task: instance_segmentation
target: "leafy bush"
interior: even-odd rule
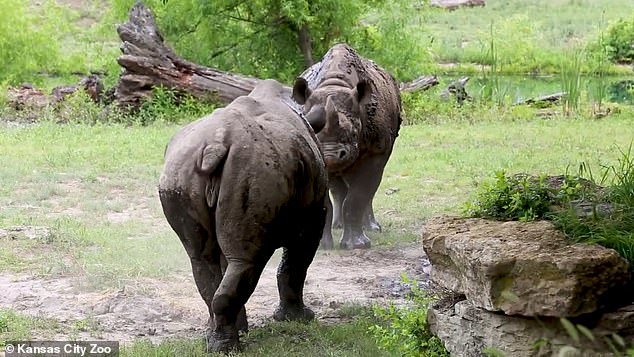
[[[62,71],[68,71],[71,67],[76,70],[83,65],[83,61],[76,56],[68,56],[68,52],[62,56],[61,44],[65,33],[69,32],[68,19],[69,14],[53,1],[44,1],[40,6],[28,1],[14,0],[0,0],[0,6],[3,10],[0,20],[0,78],[9,83],[18,83],[22,81],[34,79],[34,74],[44,72],[52,73]]]
[[[608,194],[607,201],[608,208],[602,212],[596,207],[601,203],[593,202],[593,215],[580,217],[573,211],[564,211],[553,217],[554,222],[567,236],[576,241],[597,244],[613,249],[630,262],[630,269],[634,270],[634,156],[632,156],[632,146],[626,151],[621,151],[622,155],[618,165],[606,167],[605,178],[610,172],[614,180],[607,190]]]
[[[411,284],[411,292],[408,297],[411,305],[403,307],[397,307],[392,303],[387,307],[375,305],[373,309],[375,317],[382,321],[385,321],[385,325],[374,325],[369,328],[380,348],[396,355],[406,357],[410,356],[449,357],[449,353],[445,349],[439,338],[430,333],[427,321],[427,311],[433,299],[418,287],[416,282],[403,277],[405,283]]]
[[[519,175],[509,176],[503,171],[497,171],[494,182],[485,182],[478,191],[474,200],[466,203],[465,211],[469,216],[502,220],[514,220],[529,221],[546,217],[551,211],[551,207],[558,205],[579,197],[582,193],[582,186],[578,179],[566,175],[560,188],[554,188],[547,184],[544,176],[538,177],[532,177],[528,175]]]
[[[630,63],[634,62],[634,17],[627,20],[622,19],[612,24],[608,28],[605,43],[609,56],[612,61]]]

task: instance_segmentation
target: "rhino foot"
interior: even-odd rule
[[[309,308],[305,306],[293,307],[286,307],[278,306],[274,313],[273,318],[277,321],[310,321],[314,319],[315,315],[313,311]]]
[[[332,237],[325,237],[321,239],[320,244],[320,248],[326,250],[330,250],[334,248],[334,245]]]
[[[244,333],[248,332],[248,323],[245,308],[243,307],[240,311],[237,317],[236,324],[237,329],[240,333]]]
[[[207,337],[207,349],[206,347],[208,353],[215,352],[223,352],[225,353],[235,351],[239,351],[239,343],[237,330],[236,333],[223,333],[215,332],[211,333],[211,335]]]
[[[375,232],[381,232],[382,230],[382,228],[378,222],[374,221],[369,221],[371,222],[366,222],[363,227],[364,229],[369,230]]]
[[[340,243],[340,248],[343,249],[347,250],[356,249],[368,249],[372,246],[370,240],[367,236],[363,235],[362,236],[352,239],[342,239]]]

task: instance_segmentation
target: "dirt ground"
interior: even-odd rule
[[[156,342],[172,337],[203,336],[207,316],[207,309],[197,291],[191,275],[170,277],[165,279],[139,279],[128,283],[118,290],[95,292],[81,292],[81,282],[69,277],[46,280],[38,279],[25,275],[16,275],[4,272],[0,276],[0,308],[11,308],[20,313],[59,321],[61,333],[46,338],[62,339],[72,337],[112,340],[126,342],[142,336]],[[336,310],[346,303],[368,304],[374,302],[403,301],[403,296],[409,288],[401,282],[401,274],[406,273],[423,284],[428,281],[429,265],[420,244],[394,248],[377,248],[361,251],[320,251],[310,268],[305,288],[305,302],[315,310],[318,319],[327,322],[337,319]],[[277,251],[267,266],[254,293],[246,305],[250,327],[260,326],[270,321],[278,299],[275,275],[281,252]]]

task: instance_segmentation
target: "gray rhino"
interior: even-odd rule
[[[373,62],[359,56],[355,50],[345,44],[339,44],[332,47],[319,62],[310,67],[296,79],[293,89],[293,99],[300,104],[318,133],[329,174],[329,185],[334,203],[329,202],[329,209],[321,245],[325,248],[331,248],[333,244],[331,228],[334,220],[334,226],[344,226],[340,243],[341,249],[370,248],[371,242],[362,229],[382,230],[374,216],[372,201],[381,181],[384,169],[390,156],[401,125],[401,100],[398,85],[392,76]]]
[[[227,106],[186,126],[173,136],[166,149],[164,168],[160,177],[159,196],[167,220],[180,239],[190,259],[196,285],[209,310],[210,317],[207,338],[209,351],[230,351],[238,346],[238,331],[247,329],[244,305],[254,290],[265,265],[275,250],[280,247],[284,248],[277,275],[280,302],[274,314],[276,320],[296,319],[309,320],[315,315],[303,302],[303,288],[307,271],[319,246],[326,216],[327,174],[319,143],[307,121],[282,98],[291,98],[278,82],[267,80],[258,85],[248,96],[239,97]]]

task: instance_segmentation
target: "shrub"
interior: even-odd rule
[[[429,331],[427,320],[427,311],[433,299],[418,287],[416,282],[404,277],[403,281],[411,286],[411,291],[408,297],[410,304],[404,307],[397,307],[392,303],[386,307],[375,305],[373,311],[376,318],[386,323],[382,325],[374,325],[369,328],[380,348],[395,355],[406,357],[410,356],[449,357],[449,353],[445,349],[441,341]]]
[[[546,217],[551,211],[551,207],[564,204],[568,201],[579,197],[582,193],[582,186],[579,180],[570,176],[564,176],[561,187],[553,187],[547,183],[544,176],[536,177],[525,175],[508,176],[504,171],[497,171],[493,182],[485,182],[476,193],[476,199],[466,203],[465,211],[469,216],[502,220],[514,220],[529,221]]]
[[[626,20],[622,19],[612,24],[608,28],[605,43],[609,56],[612,61],[619,62],[630,63],[634,62],[634,16],[630,19]]]
[[[32,80],[34,74],[44,72],[53,73],[61,71],[67,71],[71,66],[75,69],[83,65],[82,60],[74,56],[70,59],[66,53],[62,57],[61,46],[63,34],[69,32],[68,19],[69,14],[53,1],[44,1],[42,5],[35,5],[28,1],[14,0],[0,0],[0,6],[3,10],[0,20],[0,78],[9,83],[18,83],[27,79]]]

